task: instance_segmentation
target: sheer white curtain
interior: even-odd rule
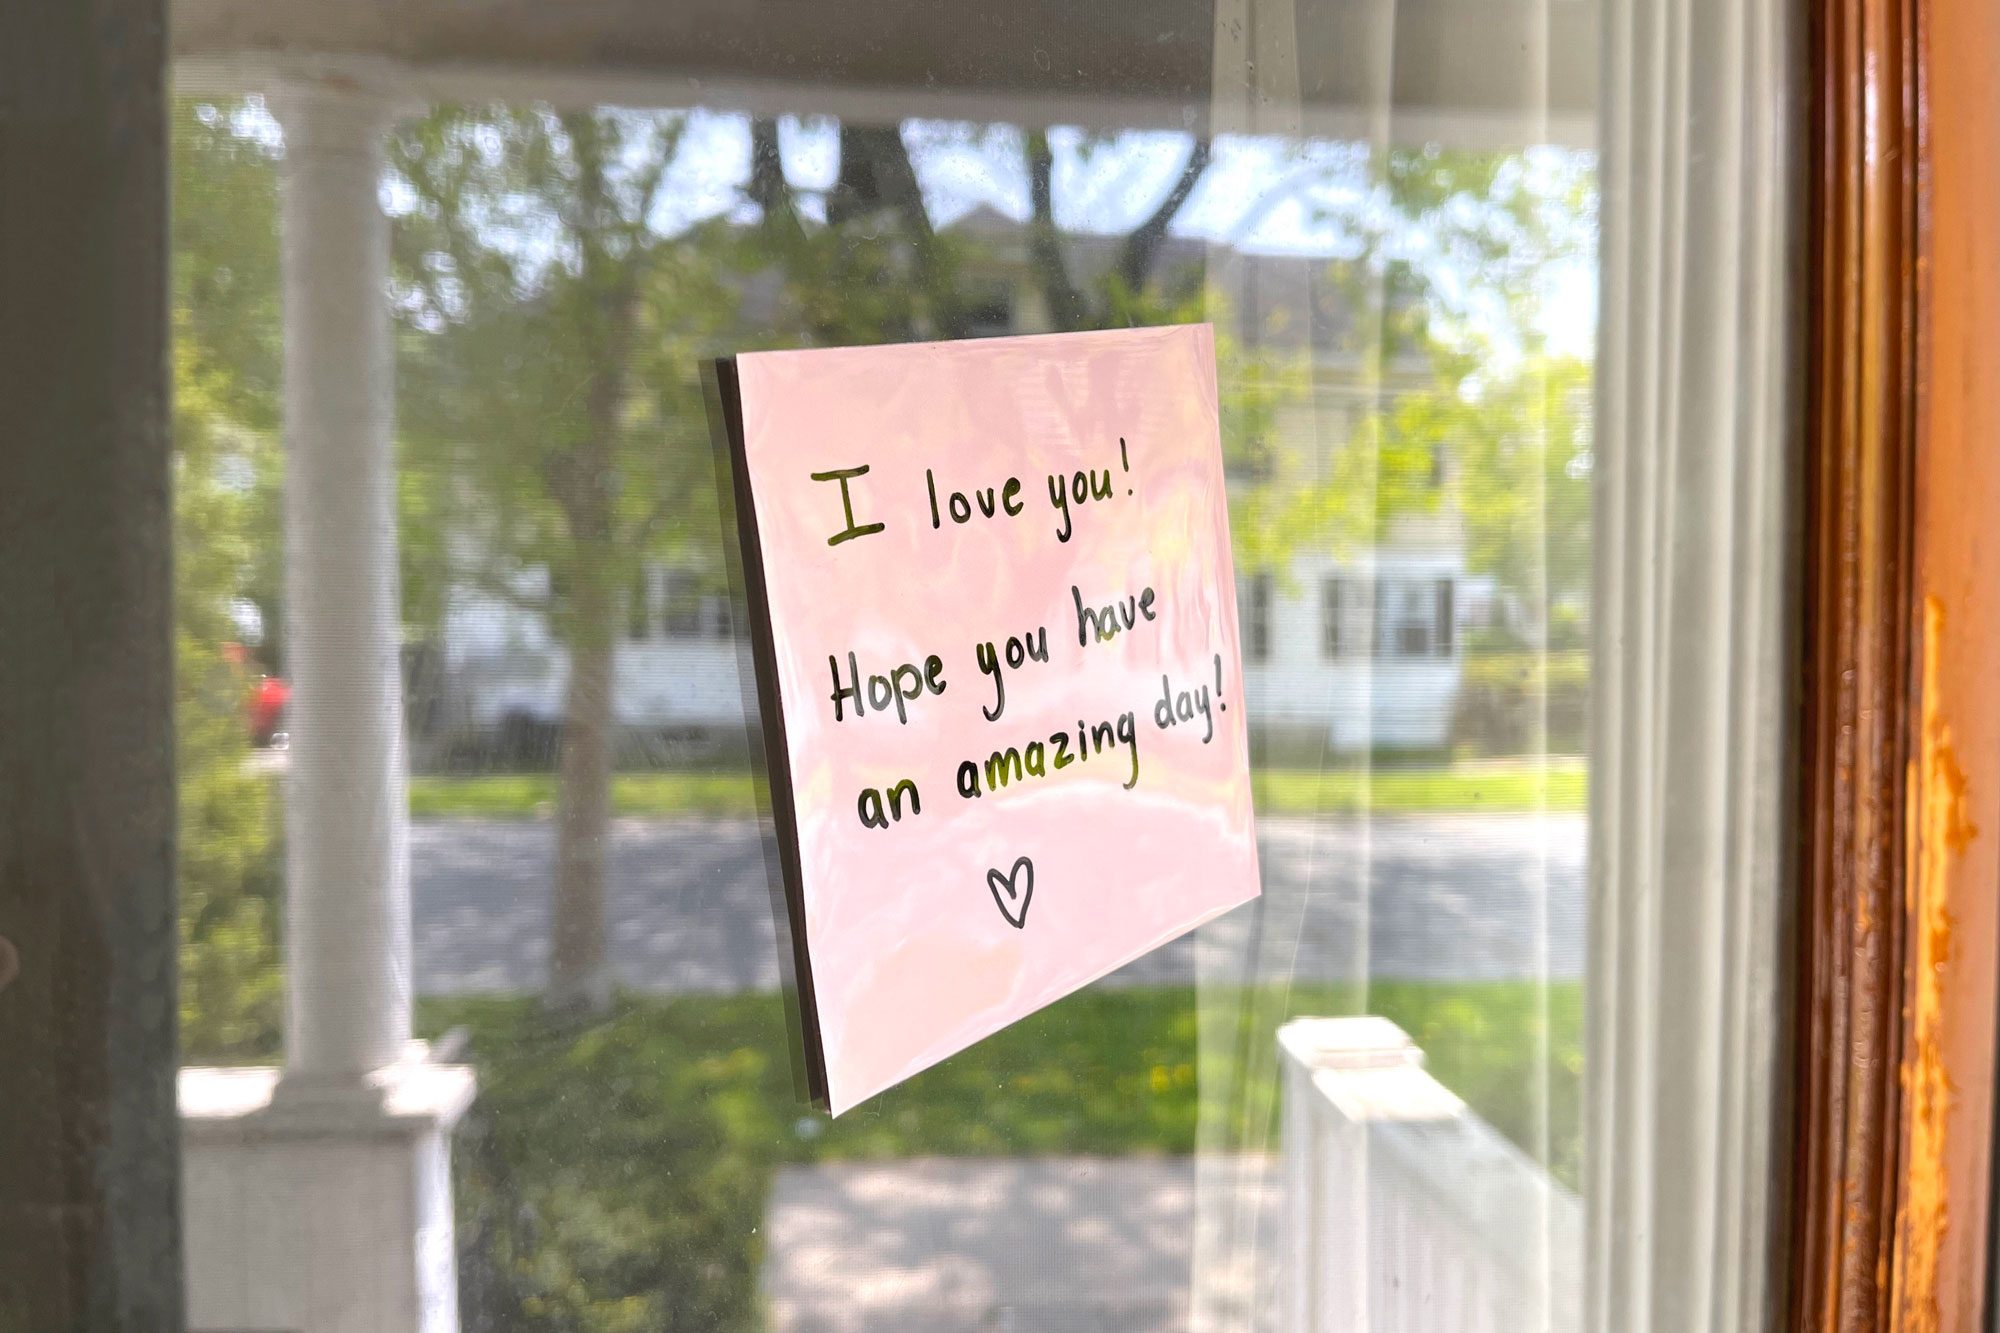
[[[1799,289],[1795,128],[1804,108],[1794,70],[1792,8],[1769,0],[1718,6],[1685,0],[1608,0],[1605,95],[1604,279],[1598,389],[1600,434],[1588,1072],[1589,1327],[1626,1331],[1767,1328],[1783,1200],[1771,1138],[1779,1101],[1789,848],[1794,512],[1797,504],[1796,295]]]
[[[1202,1113],[1191,1327],[1198,1329],[1580,1328],[1581,1206],[1554,1166],[1552,1085],[1567,1074],[1549,1043],[1551,989],[1577,984],[1551,967],[1552,911],[1575,930],[1576,908],[1552,908],[1550,847],[1582,820],[1548,807],[1551,758],[1547,687],[1551,616],[1549,497],[1532,482],[1511,506],[1512,542],[1532,554],[1503,578],[1521,660],[1539,663],[1513,771],[1528,775],[1530,795],[1499,818],[1466,807],[1435,814],[1398,813],[1378,751],[1402,744],[1395,717],[1428,707],[1449,750],[1462,674],[1459,645],[1451,643],[1449,685],[1419,696],[1390,619],[1418,561],[1441,558],[1455,590],[1478,582],[1457,461],[1505,381],[1530,401],[1559,390],[1543,379],[1551,287],[1565,263],[1543,247],[1502,241],[1480,261],[1439,255],[1443,234],[1496,204],[1508,172],[1533,173],[1538,152],[1555,144],[1588,195],[1592,124],[1574,106],[1595,58],[1565,49],[1567,113],[1553,110],[1551,42],[1594,32],[1594,5],[1563,0],[1476,6],[1372,0],[1305,13],[1288,0],[1226,0],[1218,6],[1212,130],[1343,147],[1371,198],[1345,264],[1255,272],[1218,250],[1210,273],[1211,319],[1239,323],[1246,308],[1279,306],[1321,314],[1304,328],[1302,356],[1314,367],[1306,405],[1274,428],[1330,515],[1273,576],[1295,602],[1343,624],[1267,676],[1267,715],[1333,716],[1312,744],[1253,745],[1253,764],[1267,773],[1304,767],[1321,780],[1319,805],[1304,816],[1262,811],[1265,899],[1204,935],[1199,955]],[[1515,1024],[1516,1086],[1504,1135],[1423,1066],[1422,1038],[1386,1024],[1386,986],[1413,1012],[1459,1008],[1443,1025]],[[1440,477],[1434,502],[1410,501],[1400,403],[1452,404],[1431,432]],[[1433,207],[1407,200],[1428,153],[1491,187]],[[1539,457],[1558,446],[1546,409],[1507,418],[1514,448]],[[1439,915],[1412,923],[1398,898],[1412,878]],[[1512,293],[1545,307],[1517,329],[1495,311]],[[1301,65],[1342,83],[1341,97],[1301,85]],[[1282,1087],[1282,1123],[1256,1103],[1256,1088]],[[1490,895],[1476,877],[1497,861],[1505,888]],[[1511,947],[1498,956],[1491,919],[1507,917]],[[1451,593],[1431,609],[1461,633]],[[1428,267],[1430,282],[1413,289],[1398,270]],[[1412,306],[1425,322],[1424,347],[1409,336]],[[1239,574],[1256,541],[1238,532]]]
[[[1286,0],[1226,0],[1218,7],[1212,131],[1342,144],[1386,202],[1340,282],[1326,270],[1255,272],[1216,250],[1210,270],[1211,317],[1225,325],[1254,303],[1339,312],[1304,329],[1310,402],[1276,430],[1340,511],[1374,516],[1365,536],[1330,523],[1275,573],[1278,598],[1317,598],[1285,581],[1333,567],[1361,587],[1365,621],[1415,531],[1460,550],[1462,587],[1497,587],[1532,714],[1512,765],[1541,779],[1508,816],[1394,814],[1386,761],[1327,732],[1313,753],[1252,751],[1258,767],[1338,775],[1361,794],[1300,817],[1262,817],[1267,886],[1288,886],[1206,934],[1200,951],[1202,1120],[1193,1327],[1675,1330],[1761,1328],[1771,1300],[1786,843],[1794,434],[1793,82],[1786,15],[1780,4],[1554,0],[1474,6],[1377,0],[1308,13]],[[1435,258],[1453,214],[1396,206],[1414,165],[1480,153],[1527,181],[1568,169],[1602,225],[1581,253],[1514,231],[1478,262]],[[1562,476],[1590,487],[1588,873],[1565,849],[1582,844],[1582,819],[1550,798],[1562,756],[1550,689],[1574,592],[1559,575],[1578,538],[1562,517]],[[1378,742],[1412,675],[1372,626],[1378,650],[1289,680],[1296,703],[1350,718]],[[1398,459],[1398,404],[1443,401],[1437,505],[1413,527]],[[1492,576],[1492,522],[1466,472],[1484,434],[1556,465],[1517,473],[1502,530],[1515,560]],[[1437,1055],[1461,1023],[1512,1054],[1505,1097]],[[1428,316],[1429,354],[1461,357],[1451,383],[1421,370],[1406,341],[1411,303]],[[1593,305],[1599,321],[1578,381],[1551,350]],[[1427,1015],[1420,1031],[1307,1017]],[[1535,311],[1507,333],[1489,311],[1510,300]],[[1275,1080],[1285,1088],[1282,1124],[1253,1102]],[[1506,386],[1524,385],[1539,410],[1508,417]],[[1409,899],[1465,915],[1408,924]],[[1414,295],[1397,273],[1431,263],[1434,284]],[[1587,882],[1588,962],[1572,948]],[[1580,1053],[1561,1036],[1578,1007],[1587,1037]],[[1342,97],[1300,84],[1335,67]],[[1500,917],[1515,928],[1507,958],[1494,954]],[[1581,423],[1557,400],[1581,392]]]
[[[1262,856],[1289,855],[1298,862],[1289,874],[1264,873],[1266,895],[1196,941],[1200,1097],[1190,1328],[1200,1333],[1266,1327],[1279,1317],[1287,1241],[1282,1180],[1272,1187],[1260,1177],[1281,1149],[1274,1122],[1256,1118],[1246,1102],[1283,1078],[1275,1034],[1286,1018],[1311,914],[1350,924],[1315,970],[1354,981],[1369,975],[1367,820],[1347,830],[1347,856],[1329,855],[1321,820],[1313,819],[1281,854],[1264,838]],[[1296,146],[1309,134],[1300,89],[1298,14],[1293,0],[1220,0],[1216,7],[1215,56],[1210,132],[1269,137]],[[1342,66],[1359,92],[1332,130],[1374,158],[1385,141],[1394,0],[1368,0],[1352,8]],[[1330,294],[1327,272],[1302,265],[1256,274],[1253,299],[1251,265],[1215,246],[1209,271],[1209,317],[1227,326],[1254,299],[1297,311],[1312,311]],[[1331,452],[1344,446],[1345,422],[1326,410],[1316,381],[1303,408],[1282,424],[1312,481]],[[1373,659],[1362,658],[1343,699],[1331,672],[1300,682],[1291,701],[1305,716],[1323,716],[1343,706],[1366,717],[1373,690]],[[1374,397],[1380,386],[1379,285],[1363,289],[1363,299],[1378,308],[1351,312],[1356,338],[1345,377],[1357,397]],[[1314,368],[1329,356],[1329,330],[1310,320],[1300,334],[1302,358]],[[1323,771],[1333,757],[1324,729],[1305,749],[1312,771]],[[1274,588],[1292,570],[1238,569]],[[1268,744],[1259,736],[1252,741],[1254,768],[1268,763]],[[1372,490],[1372,457],[1358,471],[1358,487]],[[1354,496],[1356,509],[1373,512],[1374,495]],[[1247,543],[1237,534],[1239,565]]]

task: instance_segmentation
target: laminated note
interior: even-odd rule
[[[744,354],[716,367],[730,448],[808,1074],[815,1100],[839,1113],[1257,895],[1259,884],[1212,330],[1205,325],[907,345]]]

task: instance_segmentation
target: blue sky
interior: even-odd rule
[[[1351,142],[1225,135],[1216,140],[1211,164],[1172,228],[1176,234],[1262,253],[1332,256],[1343,252],[1343,235],[1327,218],[1366,210],[1360,167],[1366,150]],[[1168,131],[1132,131],[1109,135],[1059,128],[1051,131],[1055,220],[1065,231],[1122,234],[1153,210],[1179,174],[1190,148],[1189,135]],[[902,128],[932,217],[944,227],[983,205],[1020,221],[1030,215],[1029,188],[1019,129],[1009,126],[911,120]],[[749,173],[749,120],[743,113],[691,110],[673,184],[650,221],[667,235],[719,214],[755,217],[742,192]],[[1546,265],[1539,275],[1543,306],[1536,324],[1554,352],[1588,357],[1594,346],[1597,298],[1595,237],[1586,226],[1565,255]],[[788,179],[805,194],[807,211],[817,212],[815,193],[831,187],[838,164],[838,126],[832,119],[787,118],[780,121],[780,149]],[[1392,239],[1404,256],[1429,263],[1442,286],[1470,293],[1477,320],[1476,276],[1425,250],[1425,237],[1404,232]],[[1525,170],[1545,175],[1550,189],[1595,169],[1587,154],[1554,148],[1528,151]],[[239,119],[239,131],[276,141],[278,126],[254,103]],[[407,206],[392,183],[384,198],[392,212]]]
[[[1174,233],[1255,252],[1333,256],[1351,248],[1327,217],[1366,208],[1360,169],[1366,152],[1354,143],[1219,136],[1210,166],[1173,226]],[[1051,132],[1054,207],[1058,226],[1071,232],[1124,233],[1153,211],[1179,174],[1191,147],[1187,134],[1138,130],[1110,136],[1060,128]],[[1019,132],[1015,127],[912,121],[903,131],[933,219],[944,227],[983,205],[1020,221],[1030,214],[1029,185]],[[749,164],[749,121],[739,114],[695,112],[684,149],[683,185],[668,198],[653,223],[667,231],[731,210],[754,217],[741,192]],[[1573,254],[1548,265],[1541,276],[1545,292],[1540,328],[1554,351],[1588,357],[1595,336],[1596,298],[1594,236],[1580,235]],[[780,148],[788,179],[803,192],[831,187],[838,164],[838,127],[832,120],[787,119],[780,123]],[[1590,159],[1571,150],[1530,151],[1525,169],[1546,174],[1550,185],[1591,170]],[[1420,253],[1424,238],[1405,235],[1400,243]],[[1444,283],[1453,283],[1452,265],[1439,261]]]

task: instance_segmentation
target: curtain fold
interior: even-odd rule
[[[1781,1083],[1784,952],[1794,673],[1797,341],[1793,333],[1796,85],[1788,10],[1769,1],[1607,0],[1596,524],[1597,528],[1586,1120],[1587,1328],[1634,1332],[1768,1328],[1783,1202],[1771,1145]]]
[[[1265,856],[1293,856],[1287,894],[1271,893],[1198,941],[1201,1111],[1190,1328],[1205,1333],[1251,1329],[1427,1330],[1484,1327],[1495,1309],[1508,1329],[1578,1329],[1580,1241],[1576,1197],[1553,1176],[1550,1023],[1551,870],[1545,842],[1549,807],[1510,812],[1535,830],[1523,836],[1447,815],[1430,834],[1477,858],[1489,837],[1519,837],[1517,893],[1525,955],[1496,970],[1477,933],[1426,922],[1440,977],[1503,977],[1526,999],[1513,1019],[1539,1031],[1510,1144],[1462,1104],[1448,1133],[1429,1119],[1453,1092],[1430,1080],[1396,1094],[1403,1122],[1380,1135],[1355,1123],[1327,1133],[1290,1104],[1295,1089],[1313,1084],[1287,1057],[1310,1048],[1310,1033],[1287,1020],[1328,1011],[1298,997],[1306,980],[1334,972],[1344,978],[1337,1014],[1377,1014],[1373,912],[1392,885],[1377,882],[1376,749],[1396,744],[1382,722],[1405,697],[1412,615],[1447,641],[1458,638],[1455,576],[1426,583],[1422,602],[1397,564],[1414,546],[1463,550],[1467,535],[1451,500],[1420,517],[1409,512],[1407,465],[1392,462],[1394,415],[1402,399],[1464,406],[1497,379],[1534,380],[1536,359],[1506,333],[1445,329],[1460,312],[1422,311],[1400,266],[1424,261],[1415,216],[1428,154],[1441,155],[1445,174],[1476,161],[1529,172],[1540,147],[1578,141],[1573,122],[1552,133],[1550,51],[1556,6],[1567,24],[1595,3],[1529,0],[1481,12],[1376,0],[1338,7],[1339,59],[1352,100],[1331,110],[1300,89],[1300,45],[1324,40],[1330,19],[1287,0],[1219,0],[1210,131],[1341,144],[1376,202],[1344,263],[1261,274],[1212,247],[1207,315],[1221,326],[1252,302],[1331,315],[1301,331],[1310,364],[1340,368],[1313,383],[1285,435],[1306,487],[1334,489],[1329,505],[1348,519],[1310,537],[1286,570],[1238,574],[1288,581],[1304,568],[1329,582],[1285,590],[1339,623],[1321,641],[1322,670],[1301,713],[1337,718],[1307,750],[1276,754],[1253,738],[1253,768],[1299,767],[1353,781],[1357,808],[1317,809],[1305,820],[1268,820]],[[1521,542],[1542,552],[1508,589],[1524,622],[1522,658],[1549,667],[1548,494],[1538,489],[1516,499]],[[1450,74],[1439,52],[1464,60],[1474,19],[1491,38],[1490,104],[1445,115],[1398,100]],[[1543,282],[1540,261],[1500,244],[1497,258],[1439,263],[1435,280],[1475,310],[1484,294]],[[1404,1033],[1378,1026],[1341,1029],[1364,1044],[1325,1057],[1360,1073],[1424,1058]],[[1531,686],[1521,765],[1548,780],[1547,687]],[[1408,334],[1414,312],[1481,368],[1442,391],[1437,346]],[[1508,421],[1531,452],[1552,448],[1545,414]],[[1477,424],[1435,428],[1443,474]],[[1260,1119],[1248,1090],[1287,1088],[1282,1120]],[[1473,997],[1460,1015],[1472,1023],[1508,1023]],[[1408,1150],[1429,1135],[1440,1145],[1433,1162]],[[1483,912],[1479,885],[1449,885]],[[1497,1273],[1507,1292],[1476,1291]],[[1408,822],[1389,836],[1406,849]],[[1525,396],[1555,391],[1540,381]]]

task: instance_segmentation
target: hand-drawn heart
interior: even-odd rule
[[[987,873],[988,886],[1001,913],[1008,923],[1018,929],[1024,928],[1027,913],[1034,889],[1034,868],[1031,859],[1023,855],[1014,864],[1011,871],[1004,875],[997,869],[990,869]]]

